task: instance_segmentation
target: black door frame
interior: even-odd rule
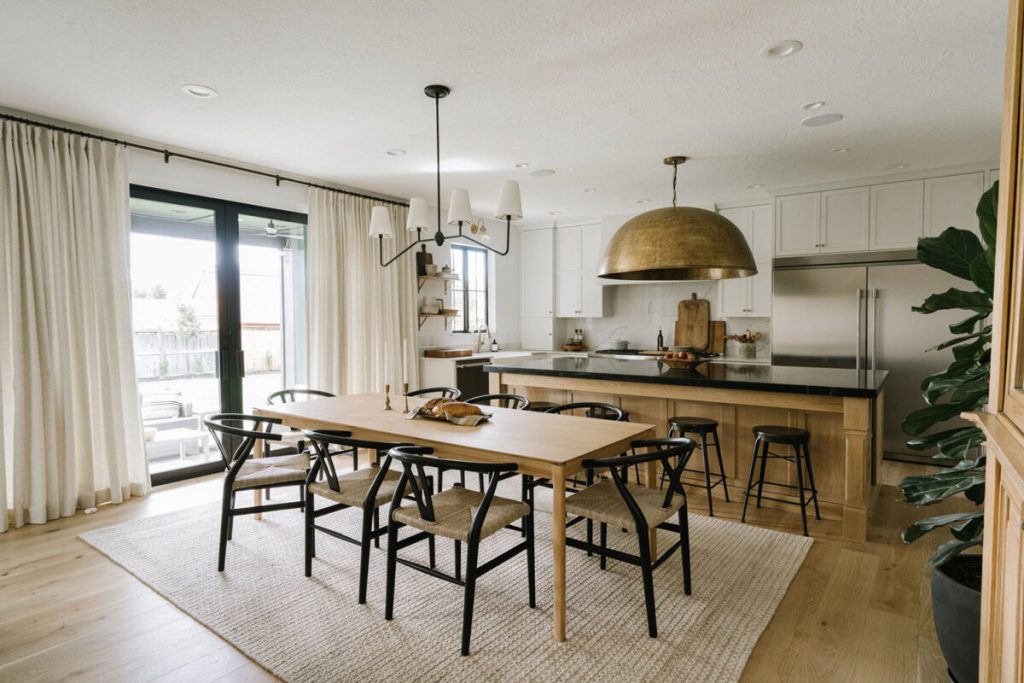
[[[133,184],[130,188],[130,197],[209,209],[214,213],[218,320],[218,364],[217,373],[220,384],[221,408],[223,412],[244,413],[242,389],[244,374],[244,357],[241,344],[241,306],[240,269],[238,259],[239,229],[238,222],[240,214],[261,216],[273,220],[308,223],[308,214],[265,207],[198,195]],[[221,471],[225,467],[219,459],[209,463],[172,470],[151,475],[151,485],[156,486]],[[235,444],[228,442],[226,446],[233,449]]]

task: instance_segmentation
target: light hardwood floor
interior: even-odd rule
[[[220,476],[161,488],[147,498],[39,526],[26,527],[0,536],[0,681],[102,680],[107,681],[261,681],[275,678],[77,538],[80,532],[132,519],[165,513],[219,498]],[[811,533],[817,540],[747,665],[744,681],[944,681],[944,668],[931,621],[927,558],[942,536],[907,547],[897,538],[900,528],[920,513],[901,504],[893,484],[916,467],[887,463],[878,497],[867,543],[841,540],[839,522],[812,522]],[[799,534],[799,515],[789,511],[762,509],[747,520]],[[715,501],[717,515],[738,520],[740,504]],[[690,496],[694,512],[703,512],[701,495]],[[940,509],[962,509],[963,505],[953,504]]]

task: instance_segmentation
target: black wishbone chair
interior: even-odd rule
[[[404,468],[392,502],[388,521],[387,571],[385,619],[393,620],[397,563],[465,587],[461,655],[468,655],[469,651],[476,582],[484,574],[524,551],[527,555],[527,573],[530,608],[535,607],[535,566],[533,509],[528,503],[495,496],[497,486],[503,475],[517,471],[517,464],[467,462],[431,457],[434,449],[417,447],[396,447],[388,454]],[[433,540],[436,535],[453,539],[455,550],[455,575],[451,576],[428,566],[398,557],[398,551],[425,539]],[[440,466],[449,469],[490,475],[486,492],[471,491],[459,485],[434,495],[424,468]],[[478,564],[478,553],[480,541],[521,519],[525,532],[525,540],[483,564]],[[399,541],[398,531],[404,525],[420,531]],[[467,544],[465,578],[462,577],[461,547],[462,542]],[[416,505],[401,506],[407,490],[411,490]]]
[[[497,401],[499,407],[521,410],[529,410],[531,405],[529,400],[525,397],[517,394],[507,393],[495,393],[476,396],[465,400],[466,403],[481,405],[492,405],[492,402]]]
[[[633,441],[631,445],[632,455],[584,461],[582,465],[586,469],[608,468],[613,479],[602,481],[568,497],[566,501],[566,512],[600,522],[600,543],[596,548],[592,542],[567,537],[567,545],[600,554],[600,569],[605,569],[607,557],[640,566],[642,573],[649,637],[657,637],[653,571],[674,553],[677,548],[681,548],[684,594],[691,595],[691,576],[687,497],[679,479],[696,445],[693,440],[685,438],[664,438]],[[663,492],[627,482],[625,474],[629,466],[647,463],[658,460],[669,475],[667,491]],[[634,528],[638,535],[639,556],[607,548],[607,526]],[[652,557],[648,532],[656,529],[665,529],[679,534],[679,539],[657,559]],[[678,524],[667,521],[677,514]],[[637,449],[648,449],[643,453],[637,453]]]
[[[455,400],[461,396],[460,390],[453,387],[438,386],[434,387],[423,388],[407,392],[405,395],[409,397],[426,396],[437,393],[437,397]]]
[[[335,395],[328,392],[314,389],[292,388],[273,392],[266,399],[267,405],[280,405],[308,400],[315,398],[334,397]],[[282,425],[278,428],[270,430],[281,434],[281,445],[294,448],[296,453],[303,453],[308,451],[301,432]],[[264,440],[264,456],[271,456],[270,440]],[[265,493],[267,500],[270,500],[270,490],[266,489]],[[354,469],[357,467],[354,457]]]
[[[336,430],[305,430],[304,435],[314,447],[316,458],[306,480],[305,531],[305,577],[312,575],[312,561],[315,556],[315,532],[319,531],[361,547],[358,603],[366,603],[367,583],[371,540],[379,548],[379,537],[387,531],[380,529],[378,509],[392,500],[400,475],[390,470],[391,458],[386,454],[390,449],[401,444],[351,438],[351,432]],[[362,523],[360,539],[356,539],[316,523],[318,518],[349,508],[362,509]],[[374,459],[368,467],[338,476],[332,456],[331,446],[341,447],[344,452],[366,449],[374,452]],[[314,502],[318,496],[334,503],[317,511]],[[316,481],[320,472],[324,475],[324,481]]]
[[[233,530],[233,520],[235,516],[298,508],[304,507],[304,493],[309,459],[306,453],[260,458],[253,458],[252,453],[256,440],[281,441],[281,434],[270,431],[272,426],[282,424],[279,418],[228,413],[210,415],[203,420],[223,458],[227,473],[224,481],[219,544],[218,571],[224,571],[227,541],[231,539]],[[239,490],[266,489],[286,486],[299,486],[299,501],[258,505],[244,508],[235,508],[235,495]],[[233,453],[229,453],[224,441],[226,434],[242,440]]]

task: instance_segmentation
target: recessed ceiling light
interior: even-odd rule
[[[821,108],[825,106],[825,101],[814,101],[808,102],[800,106],[805,110],[816,110]]]
[[[546,177],[555,175],[556,171],[549,169],[539,169],[529,173],[530,176],[537,177]]]
[[[769,45],[763,48],[760,53],[762,57],[769,58],[781,58],[790,56],[802,49],[803,45],[800,41],[794,40],[785,40]]]
[[[530,164],[525,162],[522,162],[515,164],[515,167],[520,169],[525,168],[529,168]]]
[[[596,191],[598,189],[595,187],[589,187],[582,190],[586,193],[591,193]]]
[[[182,209],[171,209],[171,213],[179,214],[183,215],[187,213],[187,211]]]
[[[766,186],[762,183],[758,183],[749,185],[748,186],[749,189],[762,189]]]
[[[199,84],[186,84],[181,87],[183,92],[188,95],[201,99],[208,99],[216,97],[218,95],[217,91],[210,87]]]
[[[550,210],[549,215],[553,216],[557,216],[561,214],[561,212],[556,210],[557,211],[551,211]]]
[[[890,170],[902,170],[907,168],[911,165],[908,163],[900,163],[894,165],[890,167]]]
[[[400,157],[406,155],[406,150],[398,148],[393,148],[386,150],[386,154],[390,156]]]
[[[647,204],[653,201],[649,198],[643,198],[645,199],[640,199],[636,200],[637,205],[638,204]]]
[[[838,113],[829,113],[816,115],[805,118],[801,121],[801,124],[806,127],[816,127],[833,124],[843,119],[843,115]]]
[[[829,151],[832,153],[837,154],[841,154],[849,152],[849,148],[845,147],[841,147],[839,148],[835,148]]]

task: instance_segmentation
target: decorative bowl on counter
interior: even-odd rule
[[[657,359],[658,361],[673,369],[693,369],[709,361],[709,358],[698,358],[693,360],[685,359],[678,359],[676,358],[670,359],[662,357]]]

